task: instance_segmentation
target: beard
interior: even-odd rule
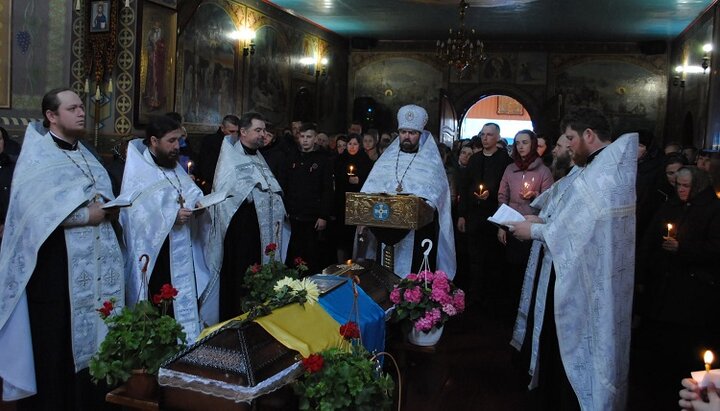
[[[584,140],[580,139],[578,148],[572,152],[572,159],[575,164],[581,167],[583,167],[586,165],[588,157],[590,153],[588,148]]]
[[[405,140],[401,141],[400,146],[401,151],[408,153],[412,153],[417,151],[418,149],[419,144],[419,140],[413,144],[412,141],[408,139],[409,140]]]
[[[566,152],[558,156],[554,157],[551,165],[551,169],[556,170],[561,169],[565,170],[565,169],[569,168],[572,159],[570,154],[566,150]]]
[[[156,157],[156,161],[159,166],[166,168],[174,169],[177,165],[178,160],[179,156],[179,151],[174,150],[167,153],[158,152],[155,157]]]

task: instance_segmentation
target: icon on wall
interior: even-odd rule
[[[110,0],[101,0],[99,1],[92,1],[91,6],[90,23],[89,21],[90,28],[90,32],[94,33],[103,32],[108,32],[110,27],[108,14],[110,9]]]

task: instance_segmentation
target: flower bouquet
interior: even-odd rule
[[[295,268],[289,268],[283,262],[276,260],[277,244],[271,243],[265,247],[265,253],[269,258],[269,262],[263,265],[255,264],[248,268],[243,278],[243,287],[248,290],[248,294],[243,300],[242,306],[244,311],[248,311],[253,307],[266,301],[276,293],[274,289],[277,281],[287,277],[291,279],[298,279],[307,269],[307,264],[299,257],[294,259]]]
[[[303,359],[302,364],[305,371],[302,378],[295,382],[294,391],[300,398],[299,409],[304,410],[310,409],[327,411],[338,410],[388,410],[392,405],[392,394],[394,387],[394,382],[390,376],[383,372],[379,363],[365,349],[359,341],[360,331],[356,322],[348,322],[340,327],[340,334],[346,339],[351,341],[350,351],[339,348],[331,348]]]
[[[420,332],[426,334],[440,330],[448,319],[464,311],[465,305],[465,296],[463,291],[459,289],[451,282],[443,271],[433,272],[425,269],[417,274],[411,273],[396,285],[390,295],[390,299],[394,304],[394,309],[392,317],[395,321],[407,321],[412,325],[410,341],[415,343],[413,335],[417,336]],[[437,339],[433,342],[417,345],[432,345],[439,340],[439,333]]]
[[[155,376],[163,361],[179,352],[186,344],[186,336],[180,325],[166,313],[178,291],[169,284],[164,284],[161,289],[160,293],[153,296],[152,301],[146,300],[140,301],[131,308],[125,306],[119,313],[115,313],[115,299],[105,301],[97,311],[108,327],[108,332],[98,351],[90,360],[89,371],[94,382],[105,379],[108,385],[112,386],[127,381],[137,369]]]

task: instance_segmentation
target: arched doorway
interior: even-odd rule
[[[509,144],[513,143],[514,137],[517,132],[524,129],[533,129],[533,122],[528,112],[525,108],[522,103],[515,99],[506,95],[494,94],[482,98],[472,105],[464,115],[461,123],[460,132],[460,138],[463,139],[471,138],[478,134],[484,124],[491,122],[498,124],[501,130],[501,137],[505,139]]]

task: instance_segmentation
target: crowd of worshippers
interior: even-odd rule
[[[261,113],[226,114],[215,133],[189,138],[177,113],[149,117],[144,136],[114,147],[115,160],[106,165],[92,148],[80,141],[86,132],[84,103],[70,88],[48,91],[42,102],[43,123],[29,125],[21,149],[3,130],[0,143],[0,283],[4,284],[0,304],[0,375],[3,379],[3,399],[18,399],[39,393],[20,402],[20,409],[39,409],[43,404],[93,404],[86,391],[87,363],[102,334],[94,315],[99,302],[113,296],[129,305],[156,293],[165,282],[181,291],[171,312],[192,340],[206,326],[241,314],[242,274],[251,266],[269,261],[264,246],[278,244],[278,256],[291,265],[297,256],[307,262],[310,274],[361,255],[362,229],[345,224],[346,192],[408,192],[426,199],[436,211],[428,234],[437,244],[431,265],[447,272],[466,292],[468,302],[490,311],[504,306],[512,316],[535,302],[539,282],[552,290],[556,281],[554,264],[547,284],[538,281],[530,267],[543,265],[532,244],[547,241],[531,225],[551,218],[539,198],[560,209],[571,181],[596,175],[577,172],[623,133],[610,134],[607,120],[593,111],[569,121],[558,137],[523,130],[508,138],[497,123],[486,123],[473,139],[455,141],[451,147],[439,142],[426,130],[427,112],[419,106],[403,106],[398,113],[398,129],[378,131],[353,121],[343,133],[330,133],[318,128],[317,123],[294,121],[286,129],[270,124]],[[655,353],[657,381],[668,385],[661,392],[677,397],[677,383],[697,361],[699,347],[712,347],[720,337],[715,315],[697,315],[712,312],[720,281],[713,253],[720,249],[720,156],[713,151],[671,143],[664,146],[648,131],[636,131],[637,143],[626,137],[619,143],[633,145],[635,233],[623,233],[634,247],[633,343]],[[416,248],[426,233],[405,237],[397,245],[396,273],[406,275],[420,266]],[[528,217],[529,226],[498,226],[487,221],[503,203]],[[232,195],[208,210],[200,201],[210,193],[227,193]],[[532,314],[519,312],[516,330],[532,333]],[[600,135],[592,151],[578,142],[587,131]],[[130,208],[103,208],[103,204],[117,197],[131,200]],[[606,149],[602,164],[614,164],[610,153],[625,153],[624,148]],[[530,360],[530,343],[520,338],[516,346]],[[622,394],[606,400],[611,405],[623,402]],[[383,232],[366,233],[382,244]],[[83,321],[88,330],[80,332],[71,325]],[[608,178],[621,186],[622,172]],[[582,163],[575,165],[578,150],[584,150]],[[138,263],[145,253],[150,257],[148,265]],[[118,222],[124,229],[119,237],[115,228]],[[628,166],[617,159],[617,170]],[[34,357],[35,370],[26,370]],[[613,195],[605,181],[602,189]]]

